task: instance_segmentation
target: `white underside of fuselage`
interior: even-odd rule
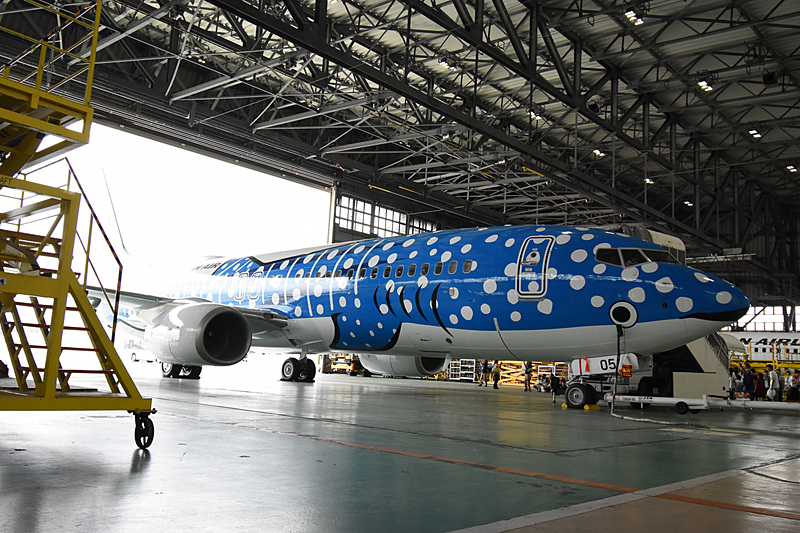
[[[415,356],[424,356],[481,359],[545,361],[562,361],[617,353],[617,327],[612,324],[543,330],[500,330],[480,331],[452,328],[446,331],[438,326],[404,323],[396,342],[391,348],[382,351],[355,346],[351,349],[345,347],[331,348],[336,333],[332,320],[326,316],[289,321],[288,327],[265,336],[254,337],[253,345],[261,348],[301,353],[347,352]],[[623,352],[650,354],[668,350],[717,331],[728,324],[689,318],[635,324],[632,328],[623,329],[619,349]]]

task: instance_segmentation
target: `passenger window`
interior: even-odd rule
[[[343,271],[340,269],[336,271],[335,276],[337,278],[342,276]]]
[[[457,261],[452,261],[449,263],[448,272],[450,274],[455,274],[457,270]]]
[[[467,273],[471,272],[472,268],[473,261],[471,260],[467,260],[464,262],[463,269],[463,273]]]
[[[301,278],[302,274],[303,273],[299,272],[295,275],[296,280],[297,279]]]
[[[421,269],[420,274],[423,276],[427,275],[429,271],[429,263],[424,263],[421,267]]]
[[[378,268],[376,267],[374,268],[373,268],[370,274],[370,278],[373,279],[377,278],[378,276]]]
[[[348,280],[352,279],[354,275],[354,269],[349,269],[347,273],[347,276]]]
[[[403,265],[399,265],[396,270],[396,277],[401,277],[403,273],[404,268]]]
[[[443,267],[443,263],[441,262],[437,262],[435,265],[434,269],[434,273],[435,275],[439,275],[442,273]]]
[[[606,263],[618,266],[623,266],[617,249],[606,248],[602,248],[597,250],[595,257],[597,261]]]
[[[417,266],[416,264],[412,264],[411,266],[410,264],[408,271],[408,275],[409,277],[413,277],[415,275]]]
[[[359,279],[365,279],[366,277],[366,268],[361,268],[359,272]]]
[[[383,277],[385,278],[389,278],[391,275],[392,268],[391,266],[387,266],[384,268],[384,272]]]
[[[322,277],[322,271],[320,270],[315,274],[315,278],[317,278],[317,279],[321,277]]]

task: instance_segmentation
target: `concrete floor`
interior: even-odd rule
[[[709,427],[669,426],[613,419],[606,408],[598,411],[565,410],[549,396],[506,386],[497,391],[468,384],[398,379],[319,376],[315,384],[284,383],[277,380],[278,365],[250,360],[230,369],[206,369],[200,381],[161,379],[155,365],[129,365],[142,394],[154,398],[155,439],[149,451],[138,451],[133,440],[133,416],[116,412],[0,412],[0,531],[31,532],[71,531],[290,531],[294,532],[413,531],[722,531],[792,531],[800,527],[800,416],[790,413],[718,411],[682,416],[662,407],[640,412],[626,407],[619,412],[677,423],[695,422]]]

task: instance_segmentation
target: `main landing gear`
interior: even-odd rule
[[[281,371],[281,381],[288,381],[313,382],[316,372],[316,367],[313,361],[307,357],[299,359],[291,357],[284,361]]]
[[[194,379],[199,379],[202,370],[202,366],[181,365],[168,363],[162,363],[162,376],[165,377],[179,378]]]

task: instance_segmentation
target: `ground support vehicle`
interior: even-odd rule
[[[617,364],[617,356],[582,359],[574,361],[570,368],[571,372],[565,396],[567,407],[579,408],[596,403],[613,392],[615,376],[617,396],[614,400],[630,402],[634,407],[643,407],[653,404],[671,405],[680,411],[690,412],[702,408],[704,396],[726,398],[729,394],[729,350],[725,342],[719,335],[715,334],[669,351],[650,355],[621,354]]]

